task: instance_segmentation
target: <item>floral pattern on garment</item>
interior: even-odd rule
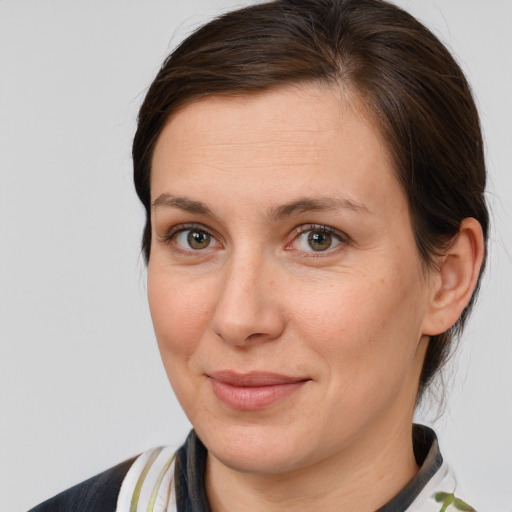
[[[439,512],[446,512],[452,504],[455,509],[466,512],[476,512],[476,510],[464,501],[457,497],[452,493],[439,492],[434,495],[435,500],[440,503],[442,503],[442,506]]]

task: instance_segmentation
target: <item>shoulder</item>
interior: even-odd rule
[[[471,506],[471,501],[460,486],[450,465],[444,462],[441,467],[427,484],[411,506],[407,511],[416,512],[441,512],[445,511],[450,512],[462,511],[471,512],[476,512],[476,509]]]
[[[122,483],[117,502],[118,512],[151,510],[155,512],[163,512],[168,510],[169,503],[175,503],[175,477],[174,479],[176,455],[174,448],[168,446],[154,448],[143,453],[137,458],[128,471]]]
[[[118,512],[137,511],[170,512],[200,510],[206,512],[210,510],[205,492],[204,477],[206,466],[206,449],[192,429],[184,444],[177,451],[171,446],[154,448],[145,452],[138,457],[129,470],[122,484],[117,504]]]
[[[433,430],[425,426],[419,425],[413,425],[413,444],[416,461],[419,467],[419,471],[396,496],[376,512],[394,512],[398,511],[411,512],[454,512],[458,511],[475,512],[474,508],[470,506],[458,484],[452,469],[444,460],[441,454],[437,437]]]
[[[29,512],[108,512],[151,509],[156,511],[167,510],[167,504],[170,498],[170,492],[174,487],[173,482],[175,451],[172,447],[159,447],[148,450],[136,457],[125,461],[81,483],[70,488],[33,508]]]
[[[405,508],[406,512],[444,512],[458,511],[476,512],[474,508],[468,503],[468,499],[458,483],[452,468],[442,457],[439,447],[437,437],[430,428],[415,424],[413,432],[413,441],[417,462],[420,467],[418,474],[408,485],[405,490],[409,490],[412,502]]]
[[[61,493],[33,508],[28,512],[113,512],[116,510],[117,500],[122,483],[126,475],[133,464],[136,458],[132,458],[117,465]]]

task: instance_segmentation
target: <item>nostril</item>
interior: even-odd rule
[[[249,335],[247,338],[248,341],[257,341],[258,338],[265,336],[265,334],[263,333],[256,333]]]

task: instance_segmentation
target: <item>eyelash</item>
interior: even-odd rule
[[[162,239],[163,243],[173,244],[173,250],[180,253],[186,254],[203,252],[203,249],[184,249],[175,243],[178,236],[183,233],[190,231],[196,231],[204,233],[208,235],[220,245],[216,235],[202,224],[192,223],[186,223],[171,228]],[[295,228],[292,232],[292,240],[285,246],[285,250],[289,251],[293,250],[292,245],[299,240],[301,236],[309,232],[325,233],[333,236],[342,246],[346,247],[351,241],[349,236],[344,233],[339,231],[333,227],[319,224],[304,224]],[[329,248],[318,251],[298,251],[310,257],[320,257],[331,254],[336,248]]]
[[[299,240],[301,236],[311,232],[322,233],[332,235],[340,244],[341,248],[348,246],[351,241],[348,235],[330,226],[319,224],[305,224],[298,227],[293,230],[293,237],[291,241],[285,248],[285,250],[292,250],[292,245]],[[323,257],[330,255],[339,247],[337,246],[333,248],[330,247],[324,250],[316,251],[312,250],[308,251],[300,251],[308,257],[316,258]]]
[[[177,226],[172,227],[165,235],[162,239],[163,242],[170,244],[176,241],[177,237],[182,233],[190,231],[196,231],[200,232],[205,233],[211,237],[212,239],[217,240],[216,235],[212,231],[208,229],[203,225],[195,223],[187,223],[185,224],[181,224]],[[199,250],[195,250],[191,248],[187,250],[182,248],[176,244],[172,244],[174,245],[173,249],[178,252],[184,253],[197,252],[202,252]]]

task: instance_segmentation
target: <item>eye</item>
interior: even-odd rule
[[[178,229],[170,233],[166,238],[167,241],[173,242],[180,249],[187,251],[198,251],[215,247],[220,245],[212,234],[200,227],[188,227],[182,226],[181,229]]]
[[[334,249],[339,246],[343,245],[345,238],[342,234],[327,226],[302,226],[300,229],[299,235],[294,239],[292,245],[300,251],[307,252],[323,252]]]
[[[176,241],[177,245],[184,249],[188,249],[199,250],[208,248],[211,244],[214,238],[208,233],[204,231],[197,229],[191,229],[180,232],[176,237]]]

